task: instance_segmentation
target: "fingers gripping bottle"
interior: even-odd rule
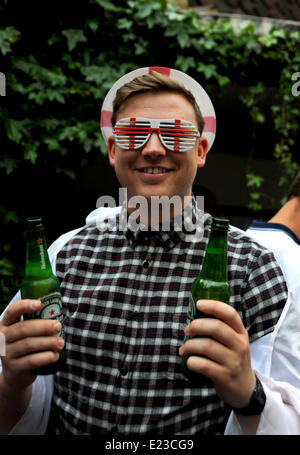
[[[38,318],[45,319],[56,319],[62,324],[62,329],[58,336],[64,338],[63,318],[62,309],[62,301],[59,281],[52,271],[47,249],[43,222],[40,217],[31,217],[26,219],[26,258],[25,275],[21,285],[21,293],[22,299],[37,299],[41,301],[42,305],[40,310],[36,312],[24,315],[24,319],[34,319]],[[66,352],[65,347],[59,353],[59,359],[54,363],[32,370],[32,374],[42,375],[46,375],[56,373],[65,361]]]
[[[222,218],[213,218],[210,236],[206,251],[205,257],[203,263],[200,273],[193,283],[190,297],[188,313],[190,321],[194,319],[206,317],[214,317],[198,310],[196,306],[197,301],[201,299],[209,299],[229,303],[230,295],[230,287],[227,276],[227,236],[229,224],[229,220]],[[187,366],[188,356],[183,356],[181,363],[181,368],[184,375],[192,379],[199,378],[199,374],[190,371]],[[184,343],[190,338],[185,336]]]

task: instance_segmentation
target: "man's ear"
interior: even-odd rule
[[[206,161],[206,157],[208,150],[209,146],[208,141],[205,137],[201,136],[199,139],[198,150],[198,160],[197,165],[199,168],[204,166]]]
[[[115,163],[115,148],[114,137],[112,136],[110,136],[107,142],[108,154],[110,165],[114,167]]]

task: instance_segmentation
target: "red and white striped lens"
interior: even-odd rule
[[[170,150],[180,152],[185,152],[191,150],[194,146],[197,138],[200,137],[200,133],[192,123],[186,120],[166,119],[131,118],[130,118],[125,118],[119,120],[113,128],[113,134],[117,145],[124,150],[135,150],[144,146],[153,132],[157,132],[163,145]]]

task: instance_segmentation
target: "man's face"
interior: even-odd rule
[[[204,167],[208,144],[206,138],[202,137],[198,138],[192,150],[184,152],[172,151],[164,147],[159,138],[157,133],[153,132],[146,144],[138,150],[123,150],[115,144],[113,136],[108,139],[108,148],[110,164],[115,167],[116,174],[121,186],[127,189],[127,197],[137,196],[143,196],[149,200],[151,196],[166,196],[170,198],[175,195],[182,197],[191,195],[193,182],[196,175],[197,167]],[[117,119],[132,117],[141,117],[155,119],[177,119],[190,121],[197,127],[196,117],[193,107],[184,96],[176,93],[162,92],[158,93],[144,93],[135,95],[125,102],[118,113]],[[149,173],[154,168],[160,169],[158,173]]]

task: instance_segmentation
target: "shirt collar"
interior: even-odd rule
[[[183,211],[178,214],[168,222],[156,226],[150,227],[137,223],[133,216],[129,216],[126,207],[126,202],[123,203],[120,215],[120,222],[125,235],[129,243],[133,247],[140,245],[149,245],[150,243],[154,245],[161,246],[166,250],[169,250],[181,242],[188,242],[197,235],[201,236],[202,239],[204,228],[204,221],[206,217],[204,213],[197,205],[196,199],[193,195],[191,199]]]

